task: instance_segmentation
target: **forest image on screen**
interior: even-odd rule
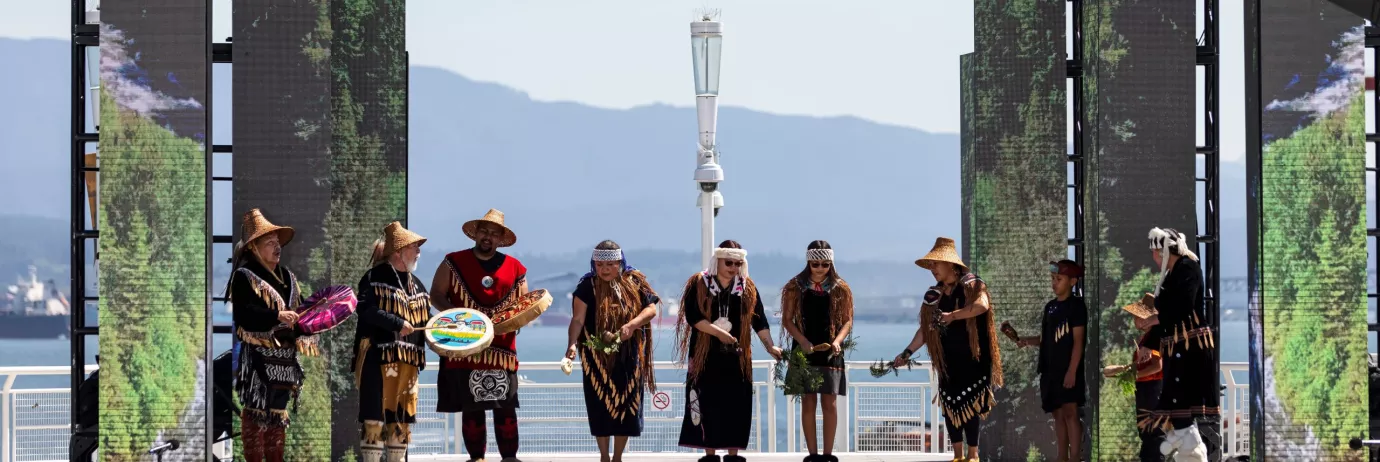
[[[1325,0],[1262,0],[1260,9],[1261,183],[1257,263],[1260,278],[1251,327],[1264,342],[1251,347],[1264,349],[1251,355],[1264,361],[1250,365],[1263,373],[1263,399],[1253,404],[1262,407],[1263,445],[1264,453],[1252,457],[1301,457],[1314,460],[1363,460],[1364,454],[1347,448],[1349,439],[1367,435],[1368,410],[1366,189],[1364,20]]]
[[[207,243],[206,200],[206,184],[208,63],[205,2],[109,0],[103,3],[101,33],[101,119],[99,205],[99,311],[101,367],[100,388],[100,443],[103,461],[147,460],[149,449],[162,442],[179,440],[183,454],[203,454],[208,446],[206,435]]]

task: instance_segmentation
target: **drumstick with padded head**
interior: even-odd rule
[[[422,330],[443,329],[458,329],[461,327],[457,324],[440,324],[442,325],[431,326],[415,329],[413,330]]]

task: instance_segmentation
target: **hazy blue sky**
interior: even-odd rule
[[[972,51],[972,0],[870,0],[859,2],[812,0],[766,0],[706,2],[702,0],[590,0],[575,2],[551,0],[408,0],[408,45],[413,63],[449,69],[476,80],[500,83],[526,92],[536,100],[577,102],[601,107],[624,108],[655,103],[688,106],[694,104],[688,30],[695,11],[707,5],[721,9],[725,32],[721,102],[774,113],[822,116],[851,115],[875,121],[939,132],[958,131],[958,55]],[[1242,94],[1243,66],[1242,5],[1239,0],[1222,1],[1223,160],[1240,160],[1243,151]],[[64,38],[67,34],[68,1],[0,0],[7,14],[0,17],[0,36]],[[214,37],[218,42],[231,35],[231,0],[214,0]]]

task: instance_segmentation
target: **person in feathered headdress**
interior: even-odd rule
[[[722,462],[744,462],[738,451],[746,448],[750,434],[753,405],[751,338],[754,331],[770,355],[780,361],[782,352],[773,343],[763,305],[756,286],[748,275],[747,254],[737,242],[727,239],[715,249],[711,268],[695,274],[686,283],[680,305],[680,317],[677,327],[677,358],[684,358],[687,368],[686,407],[679,439],[679,446],[706,450],[701,462],[719,462],[718,450],[728,450]]]
[[[792,357],[803,354],[808,365],[822,379],[816,383],[803,383],[800,390],[787,389],[787,394],[800,394],[802,407],[800,415],[808,452],[807,462],[837,462],[838,458],[832,454],[837,426],[837,396],[847,395],[847,375],[842,346],[853,324],[853,299],[850,287],[839,275],[834,264],[834,251],[827,241],[818,240],[810,243],[805,253],[806,267],[782,287],[781,302],[783,330],[793,342],[790,349]],[[823,456],[818,455],[815,408],[822,401],[823,426]],[[786,376],[805,373],[795,370],[798,360],[791,363]]]
[[[956,460],[978,461],[979,430],[982,422],[996,404],[994,390],[1003,385],[1001,354],[998,344],[992,304],[985,282],[972,273],[959,257],[953,239],[940,237],[929,253],[915,262],[918,266],[930,270],[938,284],[927,291],[920,318],[921,325],[911,343],[893,362],[898,366],[904,365],[917,348],[927,345],[934,370],[939,378],[940,394],[936,398],[943,412]],[[962,448],[967,445],[966,457]]]
[[[1162,359],[1162,389],[1155,409],[1141,409],[1139,425],[1142,430],[1160,429],[1165,431],[1165,440],[1160,446],[1161,452],[1166,455],[1176,450],[1175,460],[1181,462],[1195,462],[1219,459],[1220,449],[1217,424],[1204,424],[1197,420],[1220,415],[1219,367],[1216,363],[1214,334],[1207,315],[1203,287],[1203,273],[1185,235],[1173,229],[1154,228],[1149,232],[1150,247],[1155,263],[1161,268],[1160,287],[1154,299],[1155,315],[1136,319],[1136,327],[1148,330],[1140,344],[1137,360],[1152,358],[1152,350],[1158,350]]]
[[[643,392],[646,387],[656,392],[650,323],[657,313],[658,296],[648,283],[645,275],[628,264],[622,249],[614,241],[606,240],[597,244],[592,253],[589,272],[582,277],[572,295],[572,318],[568,331],[568,348],[564,356],[572,360],[578,354],[582,359],[584,397],[591,434],[596,437],[602,462],[620,462],[629,437],[640,436],[643,428]],[[591,338],[596,338],[604,345],[617,345],[614,351],[597,351],[589,346]],[[611,435],[615,439],[611,458],[608,439]]]

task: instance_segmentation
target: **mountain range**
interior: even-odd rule
[[[651,105],[622,110],[596,108],[576,103],[535,101],[520,91],[492,83],[478,82],[444,69],[414,66],[410,71],[409,146],[409,227],[428,237],[433,252],[469,246],[459,226],[493,208],[503,210],[520,240],[510,251],[522,257],[580,255],[601,239],[614,239],[628,249],[684,254],[691,264],[699,242],[699,217],[693,180],[696,126],[694,108]],[[956,236],[960,231],[959,136],[876,123],[854,117],[816,117],[779,115],[729,106],[721,107],[718,124],[721,158],[727,177],[721,188],[726,203],[716,221],[716,240],[735,238],[753,253],[796,255],[813,239],[828,239],[844,261],[898,268],[926,253],[936,236]],[[59,40],[0,39],[0,60],[24,64],[22,72],[0,73],[0,100],[8,103],[0,114],[0,163],[0,215],[21,223],[26,216],[65,221],[69,213],[69,47]],[[1223,277],[1245,275],[1244,164],[1222,164]],[[215,144],[231,144],[232,84],[229,65],[213,66],[213,137]],[[236,221],[230,214],[230,187],[220,183],[214,190],[215,232],[227,235]],[[228,156],[218,155],[217,175],[229,170]],[[64,242],[52,242],[56,247],[56,257],[67,253]],[[905,274],[905,280],[929,279],[927,275]],[[915,108],[919,110],[954,110],[958,108]]]

